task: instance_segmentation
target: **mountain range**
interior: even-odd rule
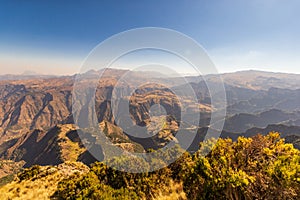
[[[99,138],[95,135],[87,133],[79,127],[74,124],[72,109],[72,98],[74,82],[79,78],[87,81],[82,83],[81,88],[87,90],[90,86],[90,82],[96,82],[98,86],[95,95],[95,108],[100,130],[104,132],[106,137],[111,141],[111,145],[117,146],[130,152],[144,152],[150,148],[155,149],[161,148],[171,141],[179,142],[175,136],[180,126],[188,134],[194,131],[197,133],[194,141],[189,148],[190,152],[196,149],[205,136],[211,121],[211,113],[220,111],[217,109],[226,109],[226,117],[223,130],[214,130],[220,133],[223,138],[229,137],[235,140],[239,136],[252,136],[258,133],[265,134],[271,131],[279,131],[287,142],[293,143],[295,147],[300,148],[300,75],[257,71],[246,71],[216,75],[177,77],[170,77],[157,73],[112,69],[102,71],[89,71],[85,73],[71,76],[53,76],[27,75],[11,76],[7,78],[0,77],[0,157],[4,160],[12,160],[16,162],[25,162],[25,166],[30,166],[35,164],[44,165],[50,165],[59,164],[65,161],[81,161],[85,163],[91,163],[96,160],[88,151],[77,133],[83,131],[91,148],[97,148]],[[118,125],[122,123],[122,116],[116,119],[113,113],[113,103],[111,99],[117,85],[120,101],[125,100],[129,102],[129,113],[132,125],[136,125],[146,128],[151,136],[141,138],[130,135],[127,131]],[[226,95],[226,108],[220,108],[212,106],[210,92],[207,86],[208,82],[213,85],[219,81],[219,76],[223,79]],[[193,97],[186,95],[178,99],[177,93],[185,91],[191,87],[198,101],[193,104]],[[160,110],[150,112],[154,105],[161,105]],[[180,116],[181,111],[185,111],[186,116]],[[195,120],[200,114],[200,122]],[[134,93],[128,94],[133,89]],[[126,80],[121,79],[126,76]],[[180,119],[184,118],[186,122]]]

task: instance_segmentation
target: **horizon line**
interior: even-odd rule
[[[33,71],[27,72],[29,71],[25,71],[22,73],[0,73],[0,76],[30,76],[34,77],[39,76],[50,76],[59,77],[68,76],[72,76],[80,74],[84,74],[89,72],[92,71],[97,71],[95,72],[102,70],[102,69],[96,70],[97,69],[91,69],[81,73],[80,72],[61,74],[50,74],[40,73]],[[300,75],[300,73],[291,72],[283,71],[275,71],[260,69],[251,68],[247,69],[237,70],[218,72],[220,73],[208,74],[203,74],[203,76],[212,75],[217,75],[228,74],[246,72],[257,72],[266,73],[285,74]],[[178,71],[178,74],[181,74],[185,76],[198,76],[201,74],[187,73],[179,73]],[[102,68],[105,69],[125,70],[133,71],[135,71],[134,70],[122,68]],[[142,72],[146,72],[141,70],[140,70]],[[151,71],[146,71],[149,72],[153,72]],[[139,72],[138,70],[135,72]]]

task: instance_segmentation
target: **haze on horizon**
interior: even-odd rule
[[[78,72],[82,63],[91,50],[102,41],[115,34],[129,29],[143,27],[162,27],[176,30],[185,34],[196,40],[208,53],[220,73],[254,69],[255,70],[294,73],[300,73],[300,25],[298,20],[300,16],[299,10],[300,2],[296,0],[284,1],[276,0],[230,1],[172,1],[138,1],[126,3],[122,1],[104,2],[95,1],[70,3],[55,1],[44,2],[36,1],[25,2],[17,1],[1,2],[0,11],[0,74],[20,74],[31,71],[36,73],[45,74],[70,75]],[[193,73],[185,69],[183,64],[175,60],[153,54],[152,56],[173,63],[180,73]],[[145,56],[139,55],[119,64],[125,67],[134,64],[135,60],[145,59]]]

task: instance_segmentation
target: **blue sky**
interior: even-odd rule
[[[110,36],[129,29],[148,26],[170,28],[181,32],[193,38],[204,47],[215,63],[220,72],[225,72],[249,69],[255,69],[296,73],[300,73],[300,1],[294,0],[256,0],[246,1],[220,0],[210,1],[206,0],[176,1],[143,0],[121,1],[39,1],[35,0],[25,1],[9,0],[11,1],[0,1],[0,74],[13,73],[21,73],[28,70],[48,74],[72,74],[78,71],[83,60],[96,45]]]

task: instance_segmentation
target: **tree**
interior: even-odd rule
[[[235,143],[230,139],[219,139],[209,154],[205,157],[201,157],[201,149],[193,156],[193,162],[188,174],[184,181],[184,187],[189,199],[291,199],[296,198],[300,190],[299,186],[300,168],[300,155],[299,150],[295,149],[291,144],[285,144],[278,133],[271,133],[266,136],[258,135],[252,138],[239,137]],[[202,146],[207,144],[201,143]]]

